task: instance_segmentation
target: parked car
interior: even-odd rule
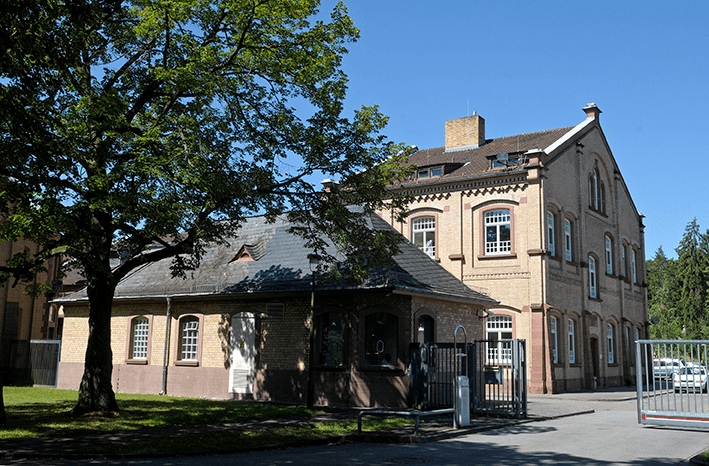
[[[692,364],[686,366],[679,371],[681,372],[673,374],[673,383],[675,391],[678,392],[683,390],[692,391],[697,391],[704,392],[707,388],[708,372],[706,366],[699,364]]]
[[[653,370],[655,379],[668,379],[672,378],[674,374],[679,373],[681,369],[685,367],[685,362],[681,359],[662,358],[658,359],[654,359],[653,362],[654,369]]]

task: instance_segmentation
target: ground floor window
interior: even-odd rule
[[[559,364],[558,345],[558,337],[557,318],[552,316],[550,319],[550,341],[552,360],[554,364]]]
[[[320,321],[317,344],[318,354],[317,364],[340,366],[344,363],[344,323],[343,314],[336,312],[329,312],[320,316]]]
[[[199,318],[195,316],[185,316],[180,321],[180,329],[179,356],[181,361],[198,361],[199,339]]]
[[[392,314],[384,312],[376,312],[365,316],[365,366],[395,366],[397,361],[398,329],[398,318]]]
[[[487,361],[489,364],[506,363],[511,363],[512,349],[511,342],[499,340],[509,340],[513,338],[512,325],[512,319],[510,316],[496,315],[486,318],[486,325],[487,355]]]
[[[434,320],[431,316],[423,315],[418,318],[418,336],[417,341],[420,343],[429,343],[435,341],[434,334]]]

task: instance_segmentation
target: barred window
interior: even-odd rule
[[[194,316],[188,316],[181,319],[181,328],[180,333],[181,337],[180,344],[180,359],[183,361],[198,361],[199,337],[199,319]]]
[[[131,357],[133,359],[148,359],[147,358],[149,327],[149,320],[144,317],[139,317],[133,320],[132,329],[132,334]]]

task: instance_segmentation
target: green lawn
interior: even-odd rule
[[[4,387],[4,398],[8,421],[6,428],[0,430],[0,440],[40,436],[75,435],[166,426],[209,424],[271,418],[295,418],[306,417],[322,411],[312,411],[300,406],[290,406],[261,403],[198,399],[150,395],[116,394],[121,412],[110,416],[71,416],[71,410],[77,399],[77,391],[24,387]],[[88,453],[184,452],[268,445],[322,438],[356,432],[357,423],[355,419],[304,426],[248,430],[239,432],[230,431],[182,438],[158,438],[119,445],[95,445]],[[413,423],[412,419],[400,419],[368,418],[365,424],[368,430],[379,430]]]

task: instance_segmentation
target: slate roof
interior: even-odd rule
[[[501,153],[513,153],[524,152],[536,149],[544,149],[550,146],[575,127],[565,127],[556,129],[510,136],[487,140],[478,147],[446,149],[442,147],[419,150],[408,157],[408,164],[420,167],[435,166],[446,164],[461,164],[461,167],[440,177],[432,178],[414,179],[403,185],[438,183],[444,181],[450,181],[505,171],[505,168],[490,168],[489,158]]]
[[[248,218],[239,231],[238,237],[228,239],[228,243],[208,246],[202,259],[200,267],[184,279],[171,277],[169,259],[146,265],[133,271],[120,282],[116,290],[115,299],[179,296],[217,296],[268,293],[310,292],[312,278],[308,255],[313,252],[306,248],[303,239],[287,231],[290,225],[284,216],[280,216],[271,224],[263,217]],[[482,306],[492,306],[498,301],[468,287],[402,236],[401,252],[393,258],[394,265],[386,269],[372,270],[365,283],[356,286],[337,282],[325,282],[320,275],[316,288],[321,291],[331,290],[378,289],[389,288],[408,293],[469,300]],[[234,257],[246,246],[260,245],[254,261],[233,262]],[[87,300],[85,289],[55,301],[60,302]],[[387,223],[376,215],[371,215],[372,227],[379,229],[392,229]]]

